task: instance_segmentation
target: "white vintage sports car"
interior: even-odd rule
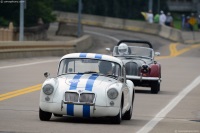
[[[71,53],[73,54],[68,54],[62,57],[59,64],[57,77],[53,78],[48,77],[51,75],[47,72],[44,74],[47,78],[43,84],[40,95],[39,112],[39,116],[40,120],[45,121],[49,121],[53,113],[55,117],[56,116],[61,116],[65,115],[67,116],[84,117],[88,118],[93,117],[111,117],[111,123],[120,124],[122,119],[130,120],[132,116],[133,104],[135,91],[133,82],[129,80],[126,80],[125,67],[120,59],[107,55],[98,54],[90,53]]]

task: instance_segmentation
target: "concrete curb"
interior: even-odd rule
[[[28,57],[55,56],[62,56],[69,53],[80,52],[86,51],[88,48],[92,46],[92,39],[89,35],[85,35],[80,38],[74,40],[68,41],[25,41],[21,42],[17,41],[1,41],[0,44],[0,59],[21,58]]]

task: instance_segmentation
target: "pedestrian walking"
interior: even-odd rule
[[[163,11],[160,12],[159,23],[160,25],[164,25],[166,20],[166,16]]]
[[[198,20],[197,18],[198,24],[198,29],[200,32],[200,15],[198,15]]]
[[[197,22],[196,18],[195,18],[193,13],[192,13],[190,18],[189,21],[189,27],[192,32],[194,30],[194,26]]]
[[[172,17],[170,12],[168,12],[166,18],[165,25],[173,27],[173,17]]]
[[[186,29],[187,30],[189,31],[190,29],[190,23],[189,25],[190,16],[187,16],[186,19],[185,23]]]
[[[149,10],[149,12],[147,14],[147,20],[149,23],[153,23],[153,18],[154,18],[153,14],[151,10]]]
[[[181,26],[182,30],[184,30],[186,26],[186,18],[184,14],[182,14],[181,19],[182,23],[181,21]]]
[[[158,12],[154,17],[154,23],[159,23],[159,18],[160,16]]]

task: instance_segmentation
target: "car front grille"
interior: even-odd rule
[[[96,96],[92,93],[82,93],[81,95],[80,93],[80,97],[79,101],[82,102],[89,103],[93,103],[93,101],[95,97]]]
[[[132,75],[137,76],[138,74],[138,67],[137,63],[133,62],[129,62],[125,64],[126,70],[126,74],[128,75]]]
[[[66,92],[65,95],[65,102],[80,103],[93,104],[94,103],[95,95],[94,93],[79,93],[81,94],[74,92]]]
[[[69,92],[65,93],[65,101],[72,102],[78,102],[79,94],[77,93],[72,92]]]

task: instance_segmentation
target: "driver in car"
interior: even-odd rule
[[[99,71],[101,74],[108,75],[112,75],[112,66],[111,62],[105,61],[101,61],[99,64]]]
[[[121,43],[118,47],[118,51],[119,55],[128,55],[129,53],[127,44],[123,43]]]

